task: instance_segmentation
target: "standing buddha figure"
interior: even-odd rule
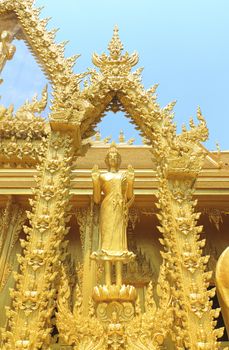
[[[92,253],[92,258],[105,261],[105,281],[107,285],[111,285],[111,264],[114,263],[116,268],[116,284],[121,285],[122,283],[122,263],[130,261],[135,256],[132,252],[128,251],[126,230],[128,221],[128,210],[134,199],[133,189],[134,177],[134,169],[129,164],[127,172],[120,172],[119,170],[121,162],[121,157],[114,142],[112,143],[106,156],[105,161],[107,168],[107,172],[103,173],[100,172],[97,165],[94,166],[92,170],[93,192],[93,198],[95,203],[100,204],[99,227],[99,246],[98,251]]]

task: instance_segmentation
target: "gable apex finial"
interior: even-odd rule
[[[92,61],[95,66],[99,67],[103,75],[115,77],[113,76],[124,76],[128,75],[132,67],[138,63],[139,56],[136,52],[130,54],[126,52],[122,54],[124,47],[119,37],[119,30],[117,25],[115,25],[112,38],[108,45],[109,55],[102,53],[102,56],[95,53],[92,56]]]
[[[121,55],[121,53],[124,47],[120,39],[119,34],[119,29],[117,25],[114,26],[113,34],[112,38],[108,46],[108,49],[110,53],[110,57],[114,59],[118,59]]]

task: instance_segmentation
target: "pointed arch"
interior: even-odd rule
[[[53,87],[53,108],[57,108],[67,102],[74,92],[79,89],[79,79],[83,74],[74,74],[72,69],[79,55],[67,58],[64,55],[64,49],[67,42],[63,42],[58,44],[54,41],[57,30],[55,29],[48,31],[46,27],[50,18],[39,19],[39,16],[42,9],[33,7],[34,0],[3,0],[0,5],[0,17],[1,19],[0,30],[8,30],[11,36],[11,40],[15,39],[24,40],[33,55]]]
[[[126,78],[125,80],[123,79],[121,88],[116,90],[110,89],[109,83],[104,79],[94,84],[90,87],[82,92],[82,97],[88,101],[90,101],[90,105],[86,110],[81,122],[81,132],[82,138],[87,138],[93,134],[95,125],[100,121],[103,116],[105,111],[109,110],[111,105],[116,106],[118,111],[120,103],[131,120],[136,126],[139,131],[146,136],[150,137],[152,133],[152,124],[158,124],[161,111],[160,112],[160,107],[151,100],[151,96],[146,96],[146,93],[137,82],[131,81],[130,85],[130,79]]]
[[[100,121],[104,114],[111,106],[117,110],[122,106],[131,120],[142,135],[146,137],[152,144],[161,146],[159,152],[164,152],[165,148],[177,148],[177,152],[189,141],[191,150],[195,141],[205,141],[208,135],[208,132],[205,121],[199,108],[197,112],[198,125],[194,125],[193,121],[190,121],[190,130],[184,130],[180,135],[176,135],[176,128],[173,122],[173,108],[176,102],[171,102],[162,109],[157,102],[156,90],[158,85],[156,83],[151,89],[145,90],[141,82],[141,73],[143,69],[139,68],[134,72],[130,71],[138,62],[138,55],[135,51],[132,55],[126,52],[122,55],[123,47],[118,34],[118,27],[115,26],[113,36],[108,46],[109,56],[103,53],[100,57],[98,54],[93,54],[92,59],[93,63],[99,68],[99,72],[95,70],[90,70],[90,79],[85,88],[72,98],[71,104],[75,112],[68,120],[70,122],[78,122],[80,126],[81,138],[85,139],[91,136],[95,133],[95,126]]]

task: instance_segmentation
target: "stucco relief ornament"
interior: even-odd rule
[[[107,329],[108,337],[107,343],[108,345],[108,349],[113,350],[124,350],[125,348],[125,342],[126,338],[124,333],[124,328],[123,324],[120,323],[117,316],[117,313],[114,311],[112,314],[112,316],[110,324],[109,324]]]
[[[119,37],[119,33],[118,26],[115,26],[113,36],[108,46],[108,49],[111,55],[107,56],[104,52],[100,57],[98,54],[94,53],[92,57],[92,60],[95,66],[99,67],[103,75],[114,79],[113,84],[115,81],[115,79],[123,79],[123,77],[128,75],[132,67],[138,63],[139,58],[137,53],[135,52],[131,55],[127,52],[122,55],[123,48],[124,48],[122,43]]]
[[[10,33],[7,31],[3,31],[0,35],[0,73],[1,73],[5,65],[7,60],[11,60],[15,54],[16,48],[11,42],[12,39]],[[3,81],[0,77],[0,85]]]
[[[103,350],[107,349],[105,346],[107,336],[102,325],[99,320],[95,317],[93,303],[91,305],[88,316],[83,316],[82,303],[82,295],[79,286],[76,286],[75,297],[76,295],[76,302],[71,310],[70,303],[70,288],[68,282],[68,278],[65,271],[62,266],[62,275],[58,297],[57,304],[56,323],[59,333],[60,339],[64,341],[65,344],[72,345],[74,350]]]
[[[27,154],[30,143],[41,145],[34,150],[43,156],[32,207],[28,216],[31,226],[24,229],[27,239],[23,241],[24,252],[19,256],[20,271],[16,276],[15,289],[11,292],[12,302],[8,314],[7,326],[3,332],[3,350],[50,348],[51,318],[55,309],[57,295],[58,312],[56,316],[59,332],[67,344],[78,350],[103,350],[110,346],[136,350],[160,349],[169,332],[176,349],[181,350],[185,348],[192,350],[205,349],[218,350],[220,346],[216,339],[222,336],[222,329],[215,329],[215,320],[218,316],[219,310],[212,310],[211,299],[215,290],[208,290],[210,273],[205,270],[205,258],[201,257],[203,244],[198,238],[202,228],[197,225],[198,215],[195,211],[195,203],[192,199],[193,186],[205,155],[199,143],[207,139],[208,131],[200,109],[197,110],[198,126],[190,120],[190,129],[183,128],[181,134],[177,135],[173,117],[173,102],[162,108],[157,104],[156,85],[146,91],[141,83],[141,68],[131,74],[131,68],[138,63],[138,54],[122,53],[123,47],[116,27],[108,48],[110,54],[93,55],[93,62],[101,71],[90,70],[90,82],[80,91],[80,82],[87,73],[74,74],[72,68],[76,57],[64,58],[64,43],[54,43],[55,30],[46,31],[48,21],[39,19],[39,9],[32,8],[33,0],[8,0],[1,2],[0,14],[5,16],[11,12],[21,26],[23,37],[42,66],[53,87],[53,96],[48,133],[46,121],[34,114],[43,111],[47,102],[47,90],[43,91],[41,101],[26,102],[14,115],[12,107],[0,107],[2,145],[9,144],[9,151],[23,154],[23,139],[26,144],[24,149]],[[110,105],[115,110],[124,109],[152,147],[152,151],[157,167],[159,190],[157,206],[160,211],[158,216],[160,223],[159,229],[163,236],[161,241],[164,248],[161,255],[164,259],[159,278],[159,301],[157,306],[154,302],[152,284],[148,287],[145,300],[145,312],[141,313],[135,299],[133,286],[122,287],[122,261],[119,256],[131,257],[132,253],[127,250],[125,232],[119,229],[126,227],[126,205],[131,199],[124,196],[128,177],[133,179],[133,171],[130,167],[123,178],[118,171],[111,172],[111,180],[95,168],[92,175],[107,188],[103,202],[106,210],[101,210],[105,225],[119,213],[121,218],[116,221],[118,235],[111,240],[110,232],[103,228],[99,250],[92,255],[106,264],[104,286],[98,286],[99,292],[95,304],[131,306],[128,321],[123,326],[120,315],[111,318],[105,328],[92,305],[87,316],[83,316],[81,291],[76,286],[76,300],[73,310],[70,306],[70,292],[66,274],[59,279],[61,262],[65,259],[64,249],[66,245],[64,238],[68,232],[70,188],[71,165],[75,156],[82,151],[81,141],[93,135],[95,125]],[[114,285],[110,273],[112,263],[116,268],[116,279]],[[112,187],[110,182],[117,182],[124,192]],[[7,57],[0,56],[0,71]],[[221,293],[227,303],[227,295],[223,287]],[[192,287],[193,274],[197,285]],[[193,272],[194,259],[198,268]],[[183,256],[186,241],[192,250],[187,247]],[[39,279],[39,283],[35,288],[33,283]],[[54,186],[56,191],[52,192],[49,186]],[[48,140],[44,148],[43,139]],[[14,146],[20,141],[20,148]],[[52,176],[53,185],[49,181]]]

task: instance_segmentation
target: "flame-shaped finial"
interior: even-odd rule
[[[125,142],[125,138],[123,130],[120,130],[119,137],[119,141],[120,143],[124,143]]]
[[[121,53],[124,47],[120,39],[119,34],[119,30],[117,25],[116,24],[113,31],[113,35],[111,40],[108,46],[108,50],[110,51],[110,56],[114,59],[118,59],[121,55]]]
[[[101,141],[101,134],[99,130],[98,130],[95,135],[95,141]]]
[[[95,53],[92,56],[92,60],[95,66],[99,67],[103,75],[112,77],[117,76],[125,76],[129,74],[132,67],[138,63],[138,55],[135,51],[131,56],[127,51],[125,54],[122,54],[124,47],[119,37],[118,31],[118,26],[115,25],[112,38],[108,46],[108,48],[110,55],[105,54],[99,55]]]

